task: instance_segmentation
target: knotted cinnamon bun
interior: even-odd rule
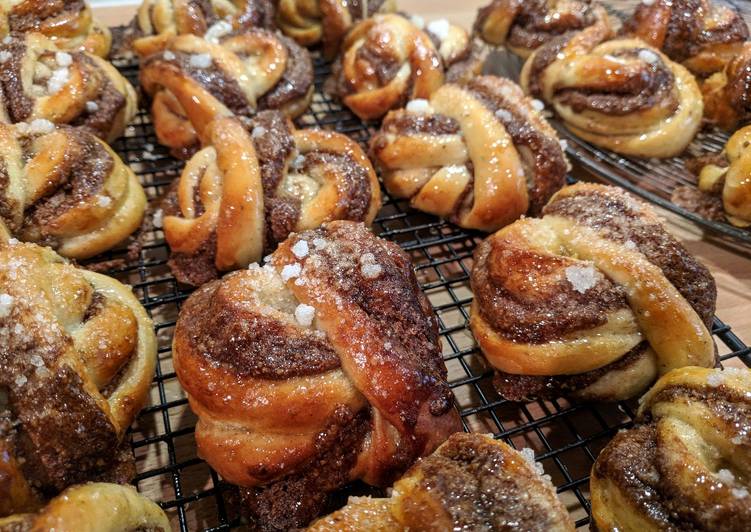
[[[4,0],[0,5],[0,39],[11,32],[39,32],[52,39],[58,48],[68,52],[81,51],[104,57],[109,54],[111,43],[111,35],[109,29],[93,17],[90,6],[85,1],[63,2],[51,0]]]
[[[315,129],[297,129],[279,112],[263,111],[252,120],[252,133],[248,134],[237,120],[230,118],[218,119],[209,126],[207,134],[208,144],[188,162],[175,189],[165,202],[164,233],[172,252],[169,264],[179,281],[199,285],[216,278],[223,272],[244,267],[258,261],[292,233],[313,229],[328,221],[337,220],[363,221],[370,226],[381,205],[380,191],[376,175],[369,161],[356,142],[341,134]]]
[[[43,508],[36,513],[20,514],[5,518],[0,518],[0,531],[9,532],[55,531],[60,532],[136,532],[140,531],[169,532],[171,528],[169,521],[164,513],[157,504],[140,495],[130,486],[107,483],[88,483],[69,488],[51,501]]]
[[[731,136],[726,145],[724,151],[716,156],[701,168],[698,181],[699,189],[709,195],[720,198],[727,220],[739,227],[751,227],[751,126],[746,126]]]
[[[491,45],[505,46],[513,53],[526,59],[533,51],[560,35],[585,29],[595,25],[610,29],[611,24],[606,11],[597,1],[585,0],[493,0],[490,4],[479,9],[473,31],[483,40]]]
[[[729,61],[738,54],[749,37],[749,30],[741,15],[733,8],[718,2],[707,0],[656,0],[652,2],[640,2],[633,15],[624,25],[624,34],[639,38],[651,46],[661,50],[674,61],[681,63],[694,73],[703,77],[722,70]]]
[[[603,34],[592,32],[560,37],[539,49],[528,59],[522,71],[521,84],[528,93],[552,105],[565,124],[574,134],[591,143],[622,154],[645,157],[670,157],[681,153],[691,141],[700,127],[703,109],[701,93],[693,76],[682,66],[673,62],[657,50],[636,39],[618,39],[600,43]]]
[[[494,383],[500,394],[511,400],[567,395],[585,399],[614,400],[629,398],[643,392],[660,375],[675,368],[691,365],[711,367],[715,364],[715,347],[709,331],[716,301],[715,282],[707,269],[697,261],[664,228],[650,207],[614,187],[590,184],[579,184],[561,189],[544,209],[542,219],[525,218],[500,230],[477,247],[471,281],[475,298],[471,308],[470,326],[487,360],[498,372]]]
[[[190,34],[213,40],[232,34],[242,33],[253,28],[274,29],[274,7],[271,0],[143,0],[132,23],[133,39],[132,46],[139,55],[147,56],[160,51],[173,36]]]
[[[53,41],[39,33],[14,33],[0,41],[0,122],[10,123],[29,122],[35,119],[45,119],[57,124],[67,124],[81,127],[110,142],[119,136],[136,111],[136,97],[134,89],[117,71],[111,64],[97,56],[83,52],[67,52],[59,50]]]
[[[747,530],[751,517],[751,375],[748,369],[708,369],[691,367],[674,370],[662,377],[642,399],[635,428],[618,433],[599,456],[593,467],[591,476],[592,516],[598,530],[620,530],[626,532],[677,531],[682,530],[739,532]]]
[[[173,347],[175,370],[199,419],[195,432],[199,454],[228,481],[242,487],[253,525],[284,530],[305,525],[320,512],[328,493],[357,478],[378,486],[388,485],[420,457],[428,454],[460,427],[441,354],[436,317],[417,282],[408,257],[397,245],[375,237],[363,224],[339,220],[294,236],[281,243],[264,268],[255,265],[203,286],[184,303],[176,325]]]
[[[435,91],[429,101],[412,100],[405,109],[390,112],[384,120],[380,132],[373,137],[371,148],[375,163],[382,169],[382,176],[387,189],[393,197],[409,198],[412,207],[446,218],[463,227],[492,231],[514,221],[527,212],[537,214],[554,192],[564,185],[567,164],[557,135],[517,85],[503,78],[483,76],[463,85],[448,84]]]
[[[340,510],[315,522],[307,531],[312,532],[359,530],[394,532],[413,530],[434,531],[457,530],[523,530],[531,532],[561,532],[574,530],[570,517],[557,497],[549,478],[542,478],[542,466],[534,462],[533,452],[527,448],[522,454],[489,435],[455,433],[430,456],[420,459],[395,485],[388,499],[362,497],[350,498],[348,504]]]
[[[229,37],[215,43],[193,35],[184,35],[170,39],[163,51],[145,58],[141,63],[140,80],[144,91],[152,97],[152,116],[157,137],[162,144],[172,149],[174,156],[187,158],[198,148],[202,128],[216,117],[234,115],[246,121],[260,109],[277,109],[292,117],[298,117],[308,106],[313,94],[313,67],[309,53],[287,37],[263,29],[253,29],[238,35]]]
[[[279,27],[285,34],[294,39],[303,46],[309,46],[322,42],[325,57],[333,58],[337,54],[342,39],[353,24],[363,18],[364,2],[367,9],[366,18],[379,13],[390,13],[396,11],[396,0],[372,0],[365,2],[361,0],[279,0],[276,17],[276,21]]]
[[[428,25],[425,32],[405,16],[394,14],[376,15],[362,21],[353,27],[343,41],[341,56],[334,65],[328,89],[358,116],[365,120],[379,118],[391,109],[404,105],[409,99],[427,99],[446,80],[465,80],[480,73],[483,60],[482,52],[474,44],[466,31],[443,20]]]
[[[34,510],[40,501],[75,483],[93,480],[129,481],[135,473],[132,454],[123,440],[126,430],[145,401],[155,368],[156,343],[151,321],[129,288],[109,277],[74,267],[49,249],[11,241],[0,244],[0,383],[4,391],[0,427],[0,493],[0,516]]]
[[[31,122],[12,125],[0,124],[0,164],[4,170],[0,183],[0,217],[12,234],[23,240],[51,246],[64,256],[77,259],[88,258],[110,249],[124,240],[141,225],[146,204],[145,194],[134,173],[105,142],[79,128],[56,126],[44,119],[36,119]]]
[[[733,130],[739,123],[748,122],[751,117],[751,42],[742,47],[738,52],[727,64],[723,70],[714,74],[702,83],[701,89],[704,97],[704,116],[707,121],[726,130]]]

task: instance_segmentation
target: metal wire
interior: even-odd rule
[[[440,219],[410,209],[405,201],[396,201],[385,195],[385,204],[374,224],[374,231],[382,237],[396,242],[411,256],[421,285],[438,315],[451,388],[455,394],[465,430],[490,432],[518,448],[531,447],[553,481],[579,527],[589,523],[588,477],[593,460],[615,432],[630,425],[636,411],[632,402],[613,404],[574,404],[562,399],[516,404],[501,399],[491,386],[492,371],[478,351],[468,328],[468,311],[472,298],[469,286],[472,252],[484,235],[462,229]],[[165,263],[169,254],[160,229],[147,230],[138,260],[107,272],[134,287],[134,291],[153,318],[159,342],[157,369],[149,405],[141,412],[130,434],[139,472],[135,480],[137,488],[158,502],[172,517],[179,530],[229,530],[242,526],[232,491],[196,454],[193,435],[196,420],[176,379],[171,357],[171,340],[177,314],[189,291],[178,285]],[[113,147],[134,168],[152,201],[162,195],[183,166],[158,146],[148,112],[141,110],[127,132]],[[327,64],[316,58],[316,93],[311,111],[298,120],[298,125],[329,128],[344,132],[365,145],[374,127],[361,122],[322,92],[322,84],[330,72]],[[723,361],[736,357],[751,366],[750,350],[717,318],[713,330]],[[115,64],[132,82],[137,83],[137,66],[121,61]],[[119,250],[106,258],[126,256]]]

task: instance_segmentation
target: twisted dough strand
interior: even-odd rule
[[[591,398],[629,398],[641,392],[660,374],[687,365],[713,366],[716,352],[709,331],[716,293],[712,277],[666,232],[650,209],[614,188],[580,183],[563,189],[554,196],[541,219],[523,219],[497,232],[477,248],[471,282],[476,296],[472,305],[470,326],[489,363],[506,374],[496,383],[508,397],[517,399],[537,393],[571,392]],[[521,275],[520,269],[534,273]]]
[[[151,321],[130,290],[112,278],[71,266],[49,249],[29,244],[4,244],[0,245],[0,289],[4,304],[0,324],[0,363],[3,367],[2,384],[8,391],[8,411],[14,422],[6,416],[1,421],[4,427],[0,444],[4,450],[2,466],[22,489],[11,490],[18,497],[3,508],[4,514],[29,509],[37,489],[43,494],[53,494],[74,483],[104,477],[128,481],[134,472],[127,464],[133,460],[120,449],[126,430],[145,401],[155,366],[156,342]]]
[[[459,427],[441,357],[435,316],[417,283],[406,255],[395,245],[376,238],[363,224],[336,220],[316,230],[289,237],[271,256],[271,266],[249,268],[204,286],[187,301],[179,317],[174,339],[175,368],[199,420],[195,434],[199,451],[226,480],[244,487],[254,518],[267,520],[276,515],[281,529],[304,525],[320,511],[323,495],[356,478],[378,486],[388,484],[419,456],[429,453]]]
[[[413,207],[448,219],[463,227],[492,231],[512,222],[527,212],[537,213],[554,192],[564,184],[566,161],[556,134],[515,84],[502,78],[483,76],[463,85],[447,84],[436,91],[428,102],[422,102],[423,109],[394,111],[388,114],[379,133],[371,140],[371,152],[382,173],[386,187],[393,196],[409,198]]]
[[[313,68],[309,54],[289,39],[265,30],[256,29],[223,40],[218,45],[192,35],[184,35],[168,40],[163,51],[144,58],[139,78],[145,91],[153,97],[152,110],[155,128],[159,142],[173,149],[173,155],[186,158],[193,153],[201,140],[203,129],[217,117],[236,116],[247,120],[261,109],[278,109],[293,118],[302,114],[309,105],[313,90]]]
[[[739,531],[746,529],[751,513],[750,495],[751,461],[748,450],[751,446],[751,373],[746,369],[710,369],[690,367],[675,370],[662,377],[641,400],[636,427],[618,434],[601,453],[592,469],[591,484],[593,517],[600,530],[617,529],[626,531],[695,530]]]
[[[207,146],[188,162],[177,186],[175,204],[168,207],[164,223],[165,235],[172,252],[170,264],[180,281],[199,285],[218,276],[220,272],[241,268],[258,261],[291,233],[315,228],[326,222],[339,219],[361,221],[371,224],[381,204],[379,184],[370,162],[356,143],[343,135],[312,129],[297,130],[279,112],[265,111],[256,116],[250,127],[256,134],[250,136],[236,119],[226,118],[215,120],[206,128]]]
[[[157,532],[169,532],[171,528],[169,521],[164,513],[157,504],[138,494],[133,487],[99,482],[83,484],[69,488],[51,501],[36,514],[19,514],[4,519],[0,518],[0,529],[23,532],[32,531],[54,530],[58,532],[118,532],[138,530],[145,530]]]
[[[487,43],[498,46],[506,46],[515,54],[525,59],[538,48],[553,39],[566,33],[584,30],[593,26],[598,26],[610,29],[611,24],[605,8],[598,3],[587,0],[534,0],[530,1],[516,0],[493,0],[490,4],[478,10],[474,26],[475,33]]]
[[[104,58],[109,55],[112,38],[109,29],[93,17],[90,6],[85,1],[75,2],[57,2],[53,0],[22,0],[18,1],[4,0],[0,5],[0,38],[6,37],[9,33],[16,32],[24,33],[39,32],[52,39],[58,48],[69,52],[82,51]]]
[[[598,44],[603,35],[594,33],[573,37],[561,37],[535,52],[526,62],[521,75],[521,83],[526,91],[552,105],[570,130],[578,136],[594,144],[623,154],[647,157],[669,157],[681,153],[691,141],[700,127],[703,107],[700,91],[694,78],[684,67],[671,61],[660,52],[635,39],[618,39]]]
[[[125,239],[140,226],[146,203],[144,191],[133,172],[112,150],[106,143],[83,130],[64,126],[56,127],[44,120],[38,120],[31,126],[25,124],[13,126],[0,124],[0,159],[5,170],[6,180],[0,188],[0,220],[4,221],[12,233],[21,239],[50,245],[66,257],[84,259],[110,249]]]
[[[335,57],[339,49],[340,43],[353,24],[362,19],[363,7],[360,0],[280,0],[278,4],[276,19],[278,26],[285,34],[294,39],[303,46],[309,46],[322,42],[325,57],[330,58]],[[368,16],[372,16],[378,13],[391,13],[396,11],[396,0],[372,0],[367,3]]]
[[[96,56],[83,52],[63,52],[49,39],[40,33],[14,34],[0,42],[0,52],[7,52],[11,56],[0,71],[0,84],[2,91],[0,98],[0,122],[9,123],[30,122],[35,119],[45,119],[55,123],[80,126],[107,141],[112,141],[120,135],[136,111],[136,96],[133,88],[110,63]]]
[[[540,472],[521,455],[503,442],[495,440],[489,435],[455,433],[430,456],[421,459],[395,484],[389,498],[352,497],[346,506],[334,513],[313,523],[307,530],[311,532],[358,530],[393,532],[412,530],[440,531],[445,530],[502,530],[518,528],[532,532],[554,531],[559,532],[574,530],[570,517],[556,496],[550,481],[540,478]]]

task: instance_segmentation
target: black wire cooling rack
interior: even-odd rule
[[[440,219],[411,210],[404,201],[396,201],[385,195],[385,204],[374,224],[376,234],[398,243],[411,255],[419,280],[439,318],[445,361],[465,430],[490,433],[518,448],[532,447],[579,527],[586,527],[589,521],[588,479],[590,468],[600,450],[617,431],[630,425],[636,412],[632,402],[613,404],[572,404],[562,399],[515,404],[501,399],[492,388],[492,372],[476,347],[467,325],[472,296],[469,286],[472,252],[484,235],[461,229]],[[166,264],[168,253],[160,228],[145,229],[139,257],[107,272],[130,285],[154,320],[158,341],[158,362],[149,405],[142,410],[130,433],[138,471],[135,483],[140,491],[159,503],[170,516],[175,529],[216,531],[242,528],[233,488],[225,483],[196,454],[193,436],[196,420],[177,381],[171,358],[172,334],[178,312],[189,291],[178,285]],[[133,168],[151,200],[160,197],[184,165],[158,146],[148,112],[141,110],[126,132],[113,146]],[[365,145],[374,127],[362,122],[322,93],[322,85],[329,72],[328,64],[316,59],[316,92],[311,110],[298,121],[298,125],[330,128],[346,133]],[[750,349],[718,318],[712,327],[723,362],[734,357],[751,366]],[[131,63],[116,60],[115,65],[137,85],[137,67]],[[123,249],[104,258],[121,259],[128,257]]]

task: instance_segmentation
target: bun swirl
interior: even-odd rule
[[[216,117],[236,116],[247,121],[259,110],[272,109],[279,110],[291,117],[297,117],[307,109],[313,94],[313,66],[308,52],[286,37],[261,29],[256,29],[222,40],[218,45],[190,34],[173,38],[166,43],[164,51],[147,57],[141,62],[140,79],[144,91],[152,97],[152,116],[157,137],[162,144],[171,148],[175,157],[188,158],[199,146],[202,129]]]
[[[474,75],[479,75],[484,58],[483,53],[473,44],[466,31],[445,21],[445,30],[440,35],[419,29],[414,23],[400,14],[384,14],[371,17],[356,24],[347,35],[342,44],[341,56],[334,66],[328,89],[337,96],[359,117],[365,120],[380,118],[391,109],[402,107],[409,99],[427,99],[447,79],[456,81],[469,79]]]
[[[697,76],[704,77],[722,70],[728,62],[740,52],[749,37],[748,27],[740,14],[732,7],[708,0],[655,0],[654,2],[638,4],[632,17],[624,24],[623,33],[640,39],[653,47],[660,49],[672,60],[681,63]]]
[[[82,52],[65,52],[60,50],[53,41],[39,33],[18,34],[14,33],[0,43],[0,54],[9,54],[0,72],[0,122],[10,123],[29,122],[35,119],[45,119],[57,124],[66,124],[81,127],[109,142],[120,136],[136,112],[136,97],[134,89],[111,64],[97,56]]]
[[[25,33],[38,32],[52,39],[58,48],[70,52],[81,51],[105,58],[109,55],[112,38],[109,29],[93,17],[90,6],[84,0],[69,2],[58,2],[51,0],[22,0],[8,3],[0,7],[0,39],[13,32]]]
[[[151,321],[129,288],[109,277],[74,267],[50,250],[32,244],[0,243],[0,360],[3,369],[0,383],[7,392],[7,407],[0,419],[3,475],[0,488],[11,497],[0,502],[0,512],[5,515],[34,509],[40,500],[78,482],[100,479],[127,482],[136,474],[128,444],[122,444],[126,431],[146,399],[155,368],[156,342]]]
[[[178,35],[194,35],[211,40],[242,33],[253,28],[274,29],[274,6],[270,0],[143,0],[131,25],[132,38],[132,47],[137,54],[143,57],[162,51],[169,40]]]
[[[594,34],[560,38],[540,49],[529,58],[522,71],[521,83],[526,91],[552,105],[567,127],[576,135],[596,145],[622,154],[646,157],[670,157],[681,153],[692,140],[700,127],[703,109],[701,94],[694,78],[684,67],[669,60],[665,55],[638,40],[630,39],[618,39],[600,43],[602,35]]]
[[[64,256],[77,259],[86,259],[110,249],[124,240],[140,226],[146,204],[145,194],[133,171],[118,157],[106,143],[81,129],[64,126],[57,127],[45,120],[36,120],[30,125],[23,123],[13,126],[0,124],[0,221],[4,222],[11,233],[24,240],[51,246]]]
[[[728,141],[722,153],[717,156],[709,156],[714,160],[703,166],[699,174],[699,189],[706,193],[720,197],[725,215],[732,224],[741,227],[751,227],[751,181],[748,177],[751,173],[751,126],[747,126],[735,132]]]
[[[298,130],[279,112],[265,111],[257,114],[252,123],[253,136],[249,135],[237,120],[229,118],[215,120],[208,128],[208,144],[188,162],[175,191],[168,200],[164,231],[172,252],[170,264],[179,281],[199,285],[218,277],[221,272],[241,268],[258,261],[292,233],[316,228],[326,222],[339,219],[365,222],[370,225],[381,205],[379,184],[370,162],[356,143],[342,134],[313,129]]]
[[[592,517],[599,530],[621,530],[625,532],[694,530],[705,531],[745,531],[751,515],[751,482],[751,436],[751,373],[746,369],[710,369],[689,367],[672,371],[660,379],[641,401],[636,427],[619,433],[604,449],[593,466],[590,483],[592,498]]]
[[[505,46],[513,53],[525,59],[533,52],[553,39],[566,33],[580,31],[593,26],[599,26],[608,29],[612,27],[606,11],[597,1],[583,0],[534,0],[530,1],[516,0],[493,0],[490,4],[479,9],[474,26],[475,33],[486,43],[497,46]]]
[[[371,150],[375,162],[381,168],[385,187],[396,198],[409,198],[412,207],[446,218],[463,227],[493,232],[528,212],[536,214],[557,189],[563,187],[567,163],[557,136],[517,85],[505,79],[483,75],[464,85],[447,84],[437,90],[428,101],[410,103],[406,109],[390,112],[384,120],[381,130],[371,140]]]
[[[364,497],[350,498],[348,504],[340,510],[315,522],[307,531],[320,532],[348,530],[377,530],[383,532],[397,532],[411,530],[441,531],[446,530],[497,530],[520,529],[532,532],[556,532],[573,531],[574,527],[566,510],[558,499],[549,480],[541,478],[541,467],[535,463],[530,464],[527,457],[489,435],[455,433],[430,456],[421,459],[395,484],[389,498],[379,499]]]
[[[362,19],[363,7],[361,0],[279,0],[276,21],[279,27],[285,34],[304,46],[311,46],[322,42],[325,57],[332,58],[337,54],[342,40],[353,24]],[[396,11],[396,0],[372,0],[367,2],[367,16],[370,17],[378,13],[390,13]]]
[[[238,271],[201,287],[183,305],[175,331],[173,351],[177,374],[199,419],[195,434],[199,452],[227,481],[242,486],[253,526],[283,529],[304,526],[322,510],[327,494],[355,478],[380,487],[389,484],[420,456],[428,454],[460,427],[441,356],[436,318],[413,273],[408,257],[394,244],[378,239],[362,224],[337,220],[315,230],[291,236],[271,256],[270,265]]]
[[[674,368],[692,365],[710,367],[715,364],[715,347],[709,330],[716,302],[716,286],[708,270],[694,259],[663,227],[650,208],[616,188],[590,184],[579,184],[561,189],[546,206],[540,219],[525,218],[499,231],[477,246],[471,280],[474,296],[469,324],[486,358],[499,372],[494,383],[500,394],[511,400],[568,395],[589,399],[610,400],[626,399],[642,393],[658,376]]]
[[[69,488],[51,501],[37,513],[20,514],[5,518],[0,518],[0,531],[27,532],[47,530],[62,532],[140,531],[169,532],[171,528],[169,521],[164,513],[157,504],[138,494],[134,487],[107,483],[89,483]]]

